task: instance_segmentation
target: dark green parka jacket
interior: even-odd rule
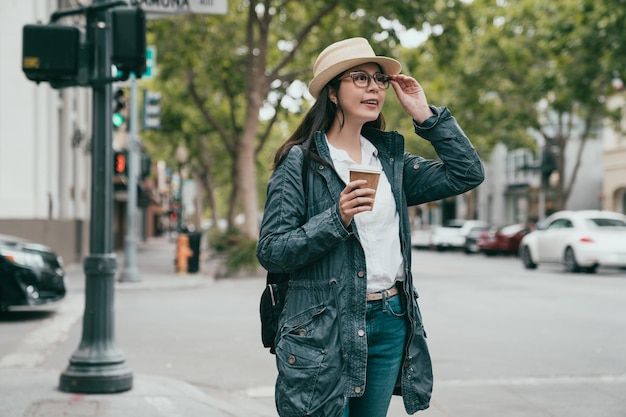
[[[345,185],[334,169],[323,131],[315,134],[315,149],[327,164],[312,161],[303,176],[304,153],[301,146],[294,146],[272,174],[267,187],[267,197],[256,256],[267,271],[291,273],[285,306],[280,318],[276,349],[278,376],[276,384],[276,405],[281,417],[341,417],[347,397],[363,395],[365,387],[367,349],[366,334],[366,303],[367,267],[357,228],[354,222],[347,228],[343,226],[338,207],[339,196]],[[378,149],[378,157],[391,186],[400,220],[400,241],[406,269],[402,295],[406,304],[411,329],[407,338],[401,375],[398,379],[396,394],[402,395],[406,411],[410,414],[428,407],[432,388],[432,369],[411,272],[410,226],[407,207],[460,194],[478,186],[484,179],[483,165],[470,142],[447,109],[431,106],[435,114],[423,127],[414,123],[416,133],[432,143],[441,161],[428,160],[404,152],[404,139],[398,132],[386,132],[366,127],[361,133]]]

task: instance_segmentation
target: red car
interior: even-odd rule
[[[487,231],[483,231],[478,237],[477,244],[480,251],[487,255],[508,254],[513,254],[517,255],[520,243],[523,236],[528,233],[529,230],[527,226],[523,224],[514,224],[498,228],[493,228]]]

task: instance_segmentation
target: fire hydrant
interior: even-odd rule
[[[188,263],[189,257],[193,256],[193,250],[191,250],[189,243],[189,236],[186,234],[179,234],[177,241],[176,264],[176,269],[179,274],[184,274],[188,272]]]

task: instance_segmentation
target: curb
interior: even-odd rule
[[[112,416],[119,417],[158,416],[185,416],[226,417],[231,416],[218,409],[221,400],[211,397],[197,388],[183,381],[165,377],[139,374],[134,376],[133,388],[125,392],[112,394],[93,394],[67,393],[57,390],[60,372],[47,369],[23,368],[0,369],[0,393],[11,393],[11,398],[0,402],[0,415],[4,417],[65,417],[69,416],[96,417]],[[10,387],[2,386],[10,382]]]

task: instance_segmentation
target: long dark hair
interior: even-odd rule
[[[314,104],[305,115],[301,123],[287,139],[278,149],[275,155],[272,167],[273,170],[282,162],[292,147],[306,142],[305,159],[312,160],[325,164],[327,163],[320,157],[315,145],[314,136],[317,131],[327,131],[331,126],[338,113],[343,113],[340,101],[336,104],[331,101],[328,93],[331,88],[337,92],[337,98],[341,82],[340,79],[343,74],[340,74],[322,88]],[[366,123],[364,126],[373,127],[383,131],[385,128],[385,121],[381,111],[377,119]]]

